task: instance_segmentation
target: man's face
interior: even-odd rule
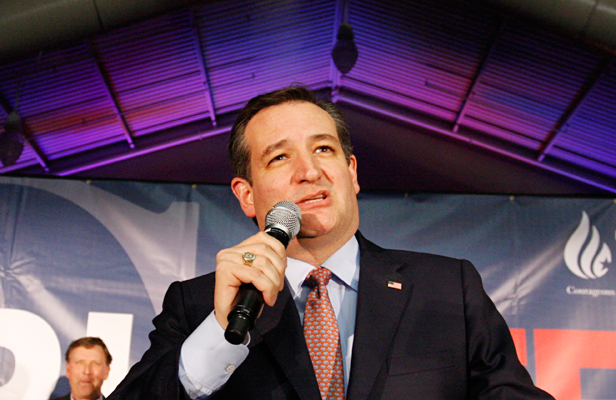
[[[90,399],[96,399],[100,396],[102,384],[107,378],[111,367],[107,364],[105,354],[103,350],[100,346],[95,345],[91,348],[86,348],[82,346],[74,348],[69,355],[69,359],[66,364],[66,375],[69,381],[71,388],[71,392],[75,400]]]
[[[359,191],[357,179],[357,163],[354,156],[347,162],[337,134],[335,123],[328,113],[314,104],[306,102],[288,102],[261,110],[246,125],[245,138],[251,153],[250,162],[252,185],[240,178],[235,178],[232,185],[246,215],[256,218],[262,230],[266,213],[279,201],[286,200],[296,203],[302,211],[302,227],[298,238],[327,237],[348,240],[357,230],[359,223],[358,205],[356,196]]]

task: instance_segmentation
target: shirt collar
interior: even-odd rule
[[[354,235],[351,239],[321,265],[330,270],[336,277],[346,285],[356,291],[358,290],[359,265],[359,243]],[[287,268],[285,274],[293,296],[300,292],[302,284],[309,273],[315,267],[305,262],[288,257],[287,262]]]

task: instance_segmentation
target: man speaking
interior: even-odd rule
[[[355,399],[553,399],[535,386],[527,372],[518,360],[508,327],[485,292],[476,269],[469,262],[428,254],[384,249],[365,239],[359,231],[357,160],[352,153],[349,130],[334,103],[317,101],[313,93],[302,87],[293,86],[253,98],[240,113],[231,132],[229,151],[235,175],[230,185],[245,215],[256,220],[261,231],[235,246],[218,252],[215,273],[172,284],[166,294],[161,314],[154,319],[155,330],[150,334],[151,346],[109,399]],[[240,287],[252,284],[266,304],[254,326],[238,345],[226,341],[224,333]],[[296,203],[301,213],[301,229],[285,250],[284,244],[264,231],[268,212],[280,201]]]

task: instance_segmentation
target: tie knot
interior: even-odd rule
[[[318,285],[319,286],[327,286],[328,283],[332,276],[332,272],[324,267],[319,267],[312,270],[308,275],[306,280],[309,285],[313,287]]]

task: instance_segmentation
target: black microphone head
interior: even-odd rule
[[[271,210],[267,214],[265,220],[265,232],[268,232],[274,229],[283,231],[288,237],[288,241],[292,240],[298,233],[300,229],[302,216],[299,207],[294,203],[290,201],[282,201],[275,204]]]

